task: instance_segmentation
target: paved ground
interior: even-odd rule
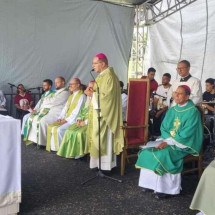
[[[82,182],[96,174],[95,170],[89,170],[89,163],[86,159],[80,160],[64,159],[55,155],[54,153],[49,153],[42,149],[38,149],[33,145],[27,146],[22,145],[22,202],[20,210],[21,215],[29,214],[30,215],[65,215],[69,214],[74,215],[142,215],[191,215],[196,213],[188,208],[198,182],[197,176],[193,175],[183,176],[182,186],[183,190],[180,196],[169,199],[161,200],[155,199],[153,193],[143,193],[137,185],[138,181],[139,171],[132,166],[127,169],[127,173],[123,178],[123,183],[119,183],[99,178],[94,180],[86,186],[81,185]],[[117,168],[107,175],[120,179],[119,168]]]

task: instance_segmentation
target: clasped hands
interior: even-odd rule
[[[168,142],[163,142],[161,143],[157,146],[154,148],[159,149],[160,149],[160,150],[165,148],[165,146],[166,148],[168,144],[166,143]]]
[[[76,123],[77,126],[82,127],[85,125],[85,121],[78,119]]]
[[[68,122],[64,119],[58,119],[57,122],[61,125],[63,125],[64,124]]]

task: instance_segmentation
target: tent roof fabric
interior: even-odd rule
[[[101,1],[110,3],[115,4],[123,5],[127,6],[131,6],[140,5],[147,2],[148,3],[153,4],[159,1],[157,0],[95,0],[97,1]],[[161,1],[163,0],[159,0]]]

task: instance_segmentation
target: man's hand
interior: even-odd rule
[[[167,142],[163,142],[161,143],[157,146],[154,148],[161,149],[165,149],[163,148],[167,147]]]
[[[61,125],[65,124],[67,121],[64,119],[58,119],[57,122]]]
[[[60,124],[62,125],[68,122],[64,119],[61,119]]]

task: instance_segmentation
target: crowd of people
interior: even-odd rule
[[[69,82],[69,88],[65,87],[66,80],[60,76],[55,78],[54,83],[56,91],[52,90],[53,82],[49,79],[43,80],[43,89],[44,93],[34,108],[31,95],[27,92],[22,84],[18,85],[17,92],[14,102],[18,112],[18,116],[22,121],[22,130],[23,140],[26,144],[35,143],[40,146],[44,146],[48,152],[53,151],[60,157],[79,159],[87,154],[90,154],[90,168],[95,168],[99,166],[99,150],[101,154],[101,170],[110,170],[117,165],[116,156],[120,154],[124,146],[122,126],[126,118],[127,93],[123,89],[124,85],[117,77],[112,67],[109,67],[107,58],[105,54],[99,53],[93,58],[92,67],[98,75],[95,81],[90,81],[85,91],[81,82],[78,78],[72,78]],[[149,129],[150,135],[158,138],[148,144],[139,152],[136,167],[141,169],[140,172],[139,185],[146,191],[153,191],[156,198],[163,198],[179,194],[181,190],[181,174],[183,167],[183,158],[189,154],[198,156],[202,147],[203,137],[203,129],[202,112],[204,113],[206,121],[210,131],[214,133],[215,94],[214,79],[210,78],[206,80],[206,91],[202,94],[201,81],[190,74],[190,63],[186,60],[182,60],[177,65],[177,72],[180,77],[172,82],[170,73],[164,73],[162,77],[162,83],[159,85],[155,79],[156,70],[152,67],[148,69],[147,75],[140,78],[148,78],[150,82],[150,114]],[[5,108],[5,98],[0,90],[0,111]],[[214,168],[212,162],[210,169]],[[196,107],[201,107],[201,111]],[[196,207],[193,202],[192,207]]]

